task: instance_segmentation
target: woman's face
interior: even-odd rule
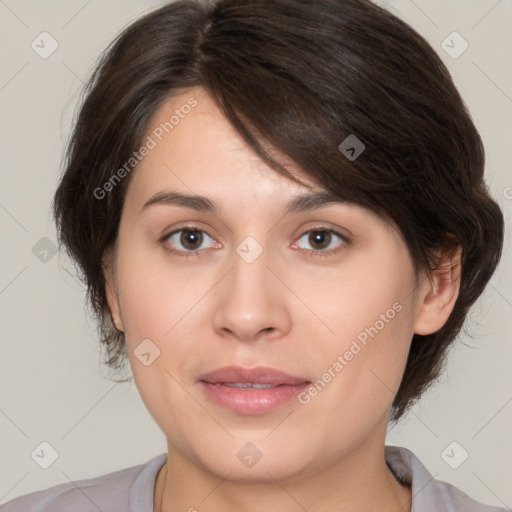
[[[125,332],[134,380],[150,413],[166,435],[170,448],[212,474],[242,479],[282,479],[315,473],[358,448],[378,449],[384,442],[389,411],[403,374],[411,339],[422,320],[422,286],[417,283],[407,248],[396,231],[370,211],[351,204],[298,201],[298,197],[325,191],[299,170],[294,172],[311,187],[300,186],[271,170],[249,149],[202,89],[196,88],[163,104],[152,120],[147,135],[154,141],[134,173],[125,198],[116,253],[115,292],[109,276],[109,303],[118,327]],[[228,365],[247,369],[266,367],[286,373],[290,378],[262,373],[204,376]],[[258,389],[239,387],[245,382],[274,385]],[[174,114],[173,128],[161,129]],[[179,195],[205,198],[185,200]]]

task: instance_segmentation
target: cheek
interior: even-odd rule
[[[378,334],[378,339],[399,343],[401,339],[408,338],[408,331],[412,328],[415,279],[412,265],[404,251],[389,250],[380,254],[371,253],[351,260],[345,265],[335,268],[304,272],[297,275],[289,274],[288,281],[294,283],[293,289],[313,315],[308,315],[308,322],[314,321],[317,331],[323,335],[315,337],[320,345],[337,350],[344,347],[354,339],[358,339],[362,342]],[[295,320],[301,321],[300,316],[296,315]]]
[[[404,369],[413,333],[413,317],[411,305],[389,297],[389,301],[384,298],[380,303],[371,303],[362,311],[349,306],[337,315],[327,319],[336,333],[316,340],[316,366],[319,372],[318,378],[325,382],[335,381],[333,388],[337,388],[341,395],[367,395],[367,398],[388,395],[391,391],[396,392]]]
[[[316,356],[318,372],[311,386],[300,398],[307,416],[315,416],[315,430],[322,433],[327,457],[335,456],[348,446],[356,446],[379,425],[387,424],[389,412],[402,378],[412,335],[411,310],[396,304],[396,309],[381,309],[388,322],[379,318],[381,307],[368,312],[363,323],[355,322],[351,317],[343,317],[344,324],[338,323],[339,333],[334,340],[317,345],[321,356]],[[340,445],[340,439],[345,440]],[[384,300],[384,307],[388,305]]]
[[[208,302],[203,299],[206,291],[214,286],[216,280],[203,272],[185,272],[178,266],[172,267],[164,262],[151,260],[150,255],[139,257],[134,249],[128,257],[126,252],[118,264],[118,283],[121,312],[131,367],[137,387],[143,400],[158,424],[172,420],[161,417],[169,410],[167,401],[178,405],[189,398],[174,378],[187,385],[187,378],[195,361],[200,361],[205,338],[200,333],[209,317],[207,312]],[[143,363],[151,362],[147,366]]]
[[[364,262],[359,268],[352,267],[352,272],[340,272],[338,276],[326,281],[327,285],[323,287],[315,286],[313,279],[303,284],[313,292],[308,295],[310,306],[331,332],[316,338],[314,357],[318,373],[312,396],[303,398],[317,401],[318,410],[331,410],[333,415],[340,418],[339,424],[343,424],[342,418],[348,414],[360,417],[359,425],[370,425],[369,417],[378,418],[389,408],[398,389],[404,370],[413,333],[415,298],[414,290],[415,280],[413,268],[405,254],[390,253],[389,258]]]
[[[204,272],[198,271],[193,273],[185,272],[177,264],[173,267],[160,261],[151,261],[151,259],[138,259],[133,256],[124,259],[118,266],[118,283],[120,298],[120,307],[128,343],[134,343],[145,338],[164,340],[172,337],[175,332],[186,330],[191,317],[201,310],[201,299],[216,281]]]

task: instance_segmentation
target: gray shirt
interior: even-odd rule
[[[99,512],[152,512],[155,481],[159,470],[167,460],[167,454],[161,454],[143,464],[94,478],[61,484],[42,491],[37,491],[14,499],[0,507],[0,512]],[[449,483],[434,479],[427,469],[411,451],[405,448],[385,445],[385,461],[399,482],[412,487],[412,512],[506,512],[506,508],[484,505],[472,499],[463,492]]]

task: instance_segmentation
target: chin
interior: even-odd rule
[[[298,474],[302,478],[315,474],[319,469],[319,451],[312,440],[305,443],[291,435],[287,436],[285,431],[274,439],[268,438],[269,430],[255,432],[254,436],[239,435],[222,442],[218,439],[209,442],[203,438],[201,445],[190,446],[187,458],[194,460],[196,464],[217,478],[225,479],[234,482],[257,483],[275,483],[275,481],[293,480]],[[303,440],[308,436],[304,435],[300,437]],[[289,442],[283,442],[286,437]]]

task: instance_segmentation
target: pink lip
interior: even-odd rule
[[[233,366],[229,366],[201,375],[198,379],[200,385],[208,397],[220,405],[241,414],[257,415],[272,411],[288,402],[297,395],[311,383],[305,379],[292,376],[280,371],[267,367],[245,368]],[[276,386],[272,388],[241,388],[227,387],[226,383],[270,384]]]

